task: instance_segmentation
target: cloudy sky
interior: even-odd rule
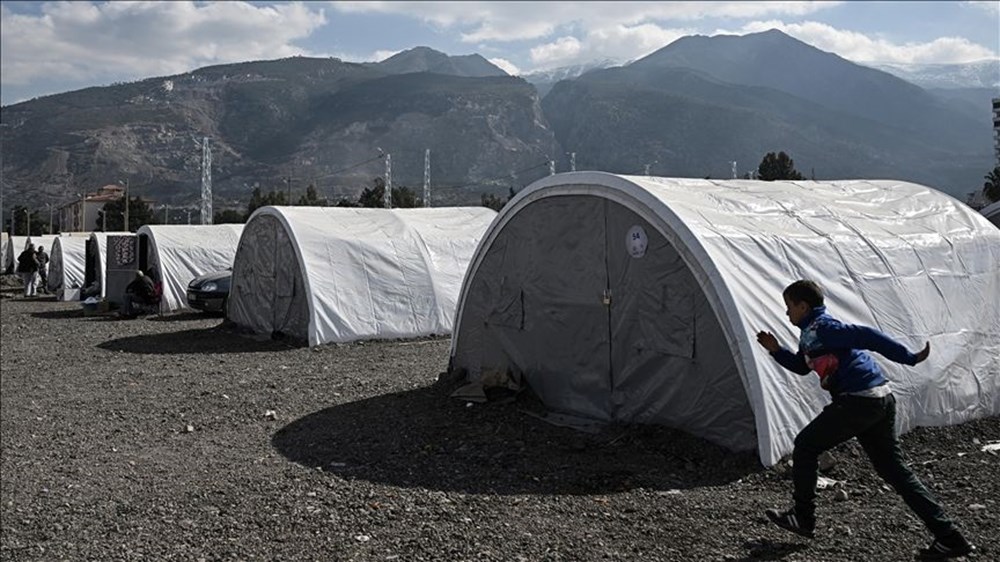
[[[349,61],[376,61],[414,46],[427,46],[454,55],[479,53],[514,75],[608,58],[623,61],[641,57],[685,35],[742,34],[776,28],[817,47],[861,63],[958,63],[1000,58],[1000,2],[429,2],[24,2],[0,2],[0,96],[6,105],[43,95],[116,82],[181,73],[207,65],[299,55],[336,57]]]

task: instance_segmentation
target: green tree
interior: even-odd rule
[[[414,208],[422,206],[422,199],[417,197],[414,189],[404,186],[400,186],[392,188],[391,195],[393,208]]]
[[[770,152],[765,155],[759,166],[757,175],[758,179],[765,181],[786,180],[802,180],[803,176],[794,168],[794,162],[784,151],[777,154]]]
[[[360,205],[357,201],[349,199],[345,197],[341,197],[336,203],[335,206],[337,207],[348,208],[357,207]]]
[[[985,181],[983,187],[982,193],[988,201],[993,202],[1000,201],[1000,166],[997,166],[984,176]]]
[[[280,190],[276,191],[273,190],[264,195],[259,187],[255,187],[251,194],[250,200],[248,201],[246,217],[249,218],[257,208],[264,206],[283,206],[288,205],[288,201],[285,192]]]
[[[489,208],[499,212],[506,204],[510,199],[505,199],[493,194],[483,193],[481,196],[481,206]]]
[[[13,207],[12,211],[14,219],[14,232],[19,236],[26,236],[24,235],[37,236],[42,235],[49,232],[49,224],[47,220],[43,220],[40,216],[38,210],[29,210],[26,206],[18,205]],[[7,225],[9,232],[9,222]]]
[[[215,213],[214,212],[213,220],[213,224],[236,224],[245,223],[248,217],[243,213],[237,210],[231,209],[226,209]]]
[[[385,180],[379,176],[373,179],[373,187],[364,189],[360,195],[358,201],[359,207],[374,208],[384,207]]]
[[[97,229],[112,232],[124,230],[124,218],[125,198],[107,202],[97,214]],[[150,205],[140,197],[129,197],[129,224],[127,230],[134,233],[141,225],[151,224],[157,224],[154,212]]]
[[[307,188],[305,194],[299,197],[299,198],[295,205],[304,206],[327,206],[327,199],[318,197],[318,192],[313,184],[310,184]]]

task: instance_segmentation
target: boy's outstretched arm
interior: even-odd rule
[[[883,333],[873,328],[860,325],[845,325],[836,326],[823,326],[816,332],[819,339],[827,348],[856,349],[862,349],[874,351],[894,362],[909,365],[915,365],[925,360],[931,351],[929,341],[919,353],[912,353],[902,345]]]
[[[770,332],[760,331],[757,335],[757,340],[760,345],[764,347],[779,364],[785,368],[800,375],[807,375],[811,370],[805,361],[804,355],[800,352],[794,354],[780,345],[774,335]]]

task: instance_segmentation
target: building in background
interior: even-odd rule
[[[106,203],[120,200],[124,197],[125,187],[114,185],[105,185],[92,194],[85,193],[78,199],[64,206],[59,209],[59,223],[61,231],[68,231],[87,232],[97,230],[101,227],[98,223],[99,213]]]

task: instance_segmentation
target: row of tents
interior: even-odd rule
[[[682,429],[735,450],[755,448],[767,466],[791,451],[794,436],[829,399],[816,383],[782,370],[754,340],[758,330],[772,330],[789,347],[798,339],[782,315],[781,289],[797,278],[815,279],[827,289],[830,311],[845,322],[872,325],[898,337],[913,350],[930,340],[934,353],[917,368],[882,362],[899,402],[899,429],[955,423],[1000,413],[1000,229],[988,218],[947,195],[922,185],[888,180],[770,182],[639,177],[592,172],[551,175],[522,190],[497,214],[485,208],[373,209],[266,207],[256,210],[245,226],[143,226],[134,236],[136,266],[154,274],[163,285],[163,312],[184,308],[186,284],[199,274],[233,268],[227,318],[254,333],[289,335],[310,345],[376,338],[401,338],[452,333],[449,368],[473,382],[528,385],[553,410],[593,420],[663,424]],[[79,243],[58,238],[63,269],[78,261]],[[89,235],[97,269],[108,262],[100,233]]]

